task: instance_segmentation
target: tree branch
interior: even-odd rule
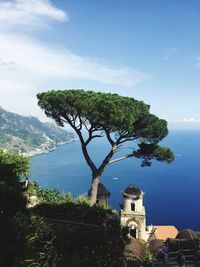
[[[81,144],[83,154],[88,165],[91,169],[93,173],[97,171],[97,169],[94,163],[91,159],[88,152],[86,146],[86,142],[85,144],[84,139],[81,132],[81,129],[77,128],[75,124],[74,126],[70,119],[66,116],[64,117],[68,123],[75,131],[79,137]]]
[[[102,132],[101,134],[92,135],[92,132],[93,134],[96,130],[97,129],[92,129],[92,126],[89,130],[88,128],[88,134],[89,134],[88,138],[85,142],[86,147],[90,142],[92,139],[99,137],[103,137],[103,136]]]
[[[106,135],[107,139],[111,145],[112,147],[115,143],[112,139],[110,135],[110,132],[105,130]]]
[[[134,155],[134,153],[130,153],[132,154],[127,154],[127,155],[113,160],[109,162],[109,165],[122,160],[126,159],[130,157],[133,157]]]
[[[86,142],[85,144],[84,139],[80,131],[76,131],[79,137],[81,143],[83,154],[89,167],[90,167],[93,173],[97,171],[97,169],[94,163],[91,159],[88,152],[86,146]]]
[[[124,138],[124,137],[120,139],[119,144],[120,144],[124,143],[128,141],[133,141],[137,139],[135,137],[129,138]]]
[[[113,144],[112,148],[105,158],[102,163],[99,167],[98,170],[101,175],[105,169],[108,165],[111,159],[116,151],[118,147],[114,142],[114,146]]]

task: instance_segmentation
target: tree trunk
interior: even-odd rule
[[[95,204],[97,200],[97,196],[98,186],[100,180],[100,176],[98,175],[93,175],[93,177],[91,185],[91,194],[89,198],[90,200],[90,204],[93,205]]]

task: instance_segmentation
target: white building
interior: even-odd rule
[[[149,236],[152,231],[152,226],[150,226],[146,227],[146,216],[145,207],[143,206],[143,202],[144,192],[140,191],[140,189],[134,185],[130,184],[125,190],[123,194],[123,200],[124,198],[123,207],[121,210],[121,225],[124,227],[128,227],[129,231],[129,237],[132,238],[140,239],[146,241],[148,240]]]

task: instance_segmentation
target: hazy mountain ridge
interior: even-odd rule
[[[19,115],[15,113],[9,112],[0,107],[0,149],[4,149],[8,151],[13,151],[15,150],[21,153],[25,153],[36,152],[41,153],[40,149],[41,150],[46,150],[54,148],[56,144],[67,142],[75,138],[74,133],[64,130],[50,123],[44,123],[40,121],[35,117],[30,116],[28,117]]]

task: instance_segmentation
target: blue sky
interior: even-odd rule
[[[36,93],[47,90],[54,89],[81,88],[99,91],[113,92],[143,100],[151,106],[151,111],[157,115],[168,120],[171,127],[200,128],[200,108],[199,104],[200,94],[200,18],[199,14],[200,4],[199,0],[170,0],[166,1],[148,0],[129,0],[125,1],[113,0],[61,0],[57,1],[39,0],[18,0],[6,1],[0,0],[0,84],[1,88],[0,95],[0,105],[8,110],[28,115],[35,115],[44,120],[44,115],[37,106]]]

